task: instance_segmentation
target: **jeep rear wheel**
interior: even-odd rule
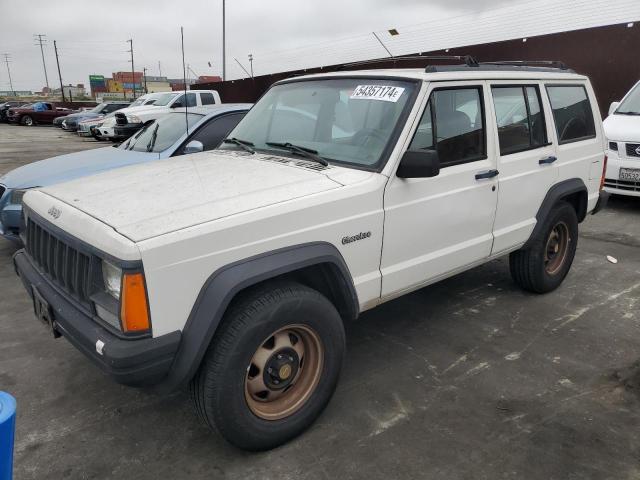
[[[33,126],[35,122],[34,121],[32,117],[28,115],[24,115],[21,119],[20,122],[22,125],[29,126]]]
[[[246,292],[234,301],[215,335],[196,377],[191,381],[190,392],[199,416],[211,427],[216,429],[231,443],[246,450],[264,450],[276,447],[300,434],[313,423],[323,410],[334,392],[342,365],[345,348],[345,335],[341,317],[331,302],[317,291],[293,282],[268,285]]]
[[[510,269],[512,277],[517,284],[526,290],[538,293],[546,293],[556,289],[561,284],[568,273],[574,259],[578,240],[578,222],[575,210],[572,206],[565,202],[561,202],[551,210],[538,236],[533,238],[529,248],[513,252],[510,256]]]

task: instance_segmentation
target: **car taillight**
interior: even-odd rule
[[[603,170],[601,179],[600,188],[601,192],[604,188],[605,184],[605,179],[607,168],[608,158],[605,154],[604,159],[603,166]]]

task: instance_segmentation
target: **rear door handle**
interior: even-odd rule
[[[490,179],[495,177],[500,174],[498,170],[489,170],[487,171],[481,172],[475,175],[475,179],[477,180]]]
[[[549,157],[539,160],[539,164],[542,165],[548,165],[552,164],[557,161],[557,157],[553,156],[549,156]]]

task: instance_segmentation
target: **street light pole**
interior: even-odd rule
[[[133,39],[128,39],[130,40],[126,41],[130,43],[130,48],[129,52],[131,53],[131,58],[132,70],[131,68],[132,76],[132,88],[133,100],[135,101],[136,97],[135,86],[135,71],[134,64],[133,43]],[[123,91],[125,90],[123,87]]]
[[[253,54],[249,54],[248,57],[250,64],[250,68],[251,76],[252,80],[254,76],[253,65]]]

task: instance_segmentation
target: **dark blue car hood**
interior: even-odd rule
[[[50,158],[36,162],[17,168],[0,178],[0,182],[10,188],[27,188],[51,185],[95,174],[99,172],[159,159],[159,154],[124,150],[118,148],[109,147],[92,150],[88,150]]]

